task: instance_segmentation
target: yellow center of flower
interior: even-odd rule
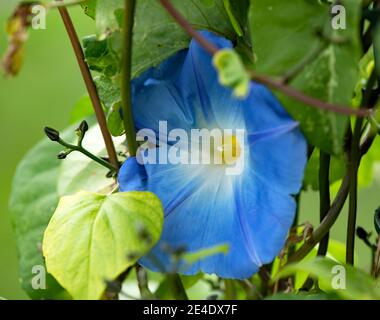
[[[234,135],[224,135],[221,145],[217,146],[215,150],[218,152],[220,157],[221,157],[223,164],[229,165],[233,165],[237,161],[241,154],[241,147],[239,142],[236,136]]]

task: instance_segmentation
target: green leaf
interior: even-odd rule
[[[111,134],[116,137],[123,135],[125,133],[123,120],[120,111],[121,106],[121,102],[114,104],[111,108],[107,118],[107,123]]]
[[[116,77],[108,78],[104,76],[101,76],[94,79],[102,102],[107,110],[111,109],[111,107],[117,103],[121,102],[121,97],[119,79],[120,78]]]
[[[369,187],[374,181],[374,174],[376,166],[378,166],[380,162],[380,140],[377,136],[370,149],[367,154],[363,158],[359,169],[358,176],[359,187]]]
[[[94,192],[99,192],[108,189],[110,192],[114,185],[114,180],[106,177],[109,170],[89,158],[78,152],[73,152],[63,161],[60,167],[57,187],[59,196],[71,195],[80,191],[83,190]],[[100,157],[105,157],[107,154],[103,141],[101,132],[99,126],[95,125],[87,132],[83,141],[83,146],[92,153]],[[114,143],[118,151],[121,151],[123,147],[124,138],[114,138]]]
[[[214,4],[215,0],[201,0],[201,3],[205,5],[206,7],[210,7]]]
[[[117,19],[116,12],[117,9],[123,9],[124,5],[124,0],[96,0],[96,8],[95,19],[96,23],[97,33],[99,40],[104,40],[109,35],[115,31],[120,29],[120,25]]]
[[[361,270],[348,265],[344,266],[333,260],[326,258],[318,257],[312,260],[304,260],[298,263],[290,265],[281,270],[277,277],[277,279],[289,276],[299,271],[306,272],[317,278],[319,283],[323,286],[326,291],[335,293],[340,297],[344,299],[360,300],[365,299],[376,300],[380,299],[380,289],[379,282],[375,281],[371,276]],[[339,289],[333,289],[334,277],[337,277],[338,272],[333,270],[338,266],[342,269],[338,275],[342,275],[345,284],[345,288]]]
[[[358,74],[357,66],[360,58],[359,24],[361,11],[360,2],[353,0],[340,1],[346,9],[347,26],[345,30],[334,30],[331,25],[330,4],[314,0],[307,1],[303,0],[286,1],[280,0],[251,0],[250,18],[252,41],[257,57],[256,72],[276,77],[280,77],[324,45],[325,41],[329,41],[322,51],[308,63],[301,73],[291,81],[290,85],[306,94],[327,102],[345,105],[350,105]],[[301,127],[310,143],[329,153],[336,154],[341,154],[347,117],[309,107],[293,99],[276,92],[280,100],[289,113],[301,123]]]
[[[102,102],[108,110],[113,104],[121,101],[119,76],[121,64],[121,56],[122,36],[120,32],[120,14],[124,6],[123,0],[114,0],[110,1],[98,0],[96,17],[97,31],[97,36],[90,36],[83,39],[83,43],[86,59],[91,69],[100,73],[102,75],[96,78],[96,82]],[[132,70],[132,78],[136,77],[148,69],[157,65],[177,52],[188,47],[190,38],[163,8],[157,0],[137,1],[134,31]],[[222,0],[209,1],[195,0],[190,1],[176,0],[172,2],[176,7],[195,28],[201,30],[209,30],[232,39],[236,36],[230,23]]]
[[[165,10],[157,0],[137,1],[134,32],[132,71],[132,76],[136,77],[144,71],[151,67],[156,66],[161,62],[180,50],[188,47],[190,40],[189,36],[185,33]],[[209,30],[232,39],[235,37],[235,33],[230,23],[223,4],[223,0],[207,1],[207,3],[201,0],[184,1],[182,0],[173,0],[173,4],[196,29],[203,30]],[[119,33],[120,29],[120,12],[124,7],[124,0],[98,0],[96,11],[96,22],[98,39],[103,40],[108,37]],[[117,51],[120,57],[121,51]]]
[[[95,18],[96,4],[96,0],[86,0],[85,2],[81,4],[82,7],[85,13],[85,14],[94,19]]]
[[[227,13],[229,17],[231,23],[235,31],[239,37],[242,37],[244,34],[241,26],[239,21],[235,15],[232,8],[232,4],[230,0],[224,0],[224,5]]]
[[[228,0],[229,4],[229,7],[232,13],[242,29],[244,34],[248,32],[248,16],[250,4],[250,0],[240,0],[238,1]]]
[[[213,63],[217,70],[219,75],[219,82],[224,86],[228,87],[232,89],[235,96],[239,98],[245,98],[249,94],[250,82],[250,77],[244,66],[242,61],[240,57],[234,50],[228,49],[224,49],[218,51],[213,58]]]
[[[32,287],[32,278],[36,275],[32,273],[33,266],[43,266],[45,265],[41,250],[41,247],[44,231],[58,203],[57,184],[59,173],[59,169],[61,162],[56,158],[56,154],[61,150],[61,147],[45,139],[28,153],[19,165],[14,178],[13,183],[10,201],[10,209],[12,213],[12,220],[15,233],[19,262],[21,285],[30,297],[34,299],[59,299],[68,297],[62,287],[56,282],[52,276],[47,275],[46,284],[46,290],[34,290]],[[73,133],[68,137],[68,134],[62,134],[66,138],[73,138]],[[66,132],[73,132],[75,128],[71,128]]]
[[[188,47],[190,40],[189,36],[177,25],[156,0],[137,1],[136,24],[134,38],[133,76],[136,76],[150,67],[158,65],[161,62],[180,50]],[[213,6],[206,6],[199,0],[188,1],[178,0],[173,0],[173,4],[196,29],[201,30],[209,30],[232,39],[235,35],[234,30],[230,24],[222,2],[221,0],[215,0]]]
[[[380,75],[380,21],[378,20],[375,26],[374,31],[373,40],[374,54],[376,70],[378,75]]]
[[[344,264],[346,259],[346,248],[345,243],[343,243],[333,239],[330,239],[328,246],[328,251],[326,255],[329,258],[339,263]],[[294,287],[297,291],[302,288],[309,275],[307,271],[300,270],[294,273],[295,276]],[[276,277],[280,269],[281,262],[279,258],[276,258],[273,265],[272,272],[272,278]],[[302,260],[306,261],[313,260],[317,255],[318,249],[318,245],[313,248],[311,252]],[[298,250],[302,243],[296,244],[296,250]],[[357,255],[355,252],[355,260],[359,260]]]
[[[21,286],[32,299],[62,299],[70,297],[51,275],[47,274],[46,285],[46,290],[33,290],[31,281],[35,275],[32,271],[33,267],[45,265],[41,250],[43,234],[56,207],[60,196],[73,193],[80,189],[85,189],[97,191],[111,183],[105,176],[108,171],[98,164],[77,153],[73,153],[63,161],[58,160],[56,156],[62,147],[53,143],[45,138],[27,154],[18,167],[14,178],[10,201],[10,208],[14,228],[19,259]],[[101,141],[101,137],[98,129],[93,128],[87,133],[84,143],[97,154],[105,154]],[[74,127],[70,127],[61,135],[66,141],[75,141]],[[117,146],[121,147],[120,140],[116,140]]]
[[[106,288],[105,280],[113,280],[141,257],[148,252],[160,237],[163,221],[163,209],[159,199],[154,194],[147,192],[129,192],[106,195],[84,192],[62,198],[45,232],[43,243],[43,251],[49,272],[53,274],[63,287],[67,289],[74,299],[100,299]]]
[[[106,39],[102,40],[98,40],[95,35],[86,36],[82,40],[86,61],[90,67],[91,70],[99,72],[104,76],[108,77],[112,77],[120,72],[121,64],[121,58],[118,52],[120,46],[122,41],[120,33],[114,33]]]

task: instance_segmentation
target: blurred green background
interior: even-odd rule
[[[20,74],[15,78],[5,79],[1,72],[0,79],[0,148],[1,152],[0,167],[0,296],[9,299],[19,299],[27,297],[19,287],[16,250],[12,232],[8,208],[8,200],[11,187],[11,183],[17,164],[28,150],[39,140],[43,137],[43,127],[49,125],[58,128],[63,128],[68,124],[71,110],[76,102],[86,92],[69,42],[57,10],[48,13],[46,30],[32,30],[27,44],[25,62]],[[3,55],[7,45],[7,40],[4,30],[6,19],[10,16],[15,5],[21,1],[13,0],[0,0],[0,55]],[[94,32],[94,27],[91,20],[82,13],[80,8],[70,9],[80,37]]]
[[[29,149],[39,140],[43,138],[42,128],[47,124],[56,128],[64,128],[68,123],[72,107],[81,96],[86,92],[72,51],[57,11],[51,11],[48,16],[46,30],[31,31],[26,54],[25,64],[19,76],[10,80],[0,76],[0,148],[1,152],[0,165],[1,180],[0,189],[0,296],[9,299],[23,299],[28,297],[20,290],[18,277],[17,254],[13,237],[8,206],[8,200],[11,187],[11,183],[17,164]],[[358,224],[370,231],[374,231],[373,222],[373,212],[380,204],[379,185],[375,183],[370,187],[360,191],[359,212]],[[316,225],[318,221],[318,194],[309,191],[302,197],[300,222],[307,220]],[[0,5],[0,53],[4,52],[7,42],[4,30],[5,21],[18,1],[14,0],[1,0]],[[91,21],[77,8],[71,10],[72,15],[80,36],[92,33],[94,27]],[[368,269],[370,261],[370,252],[361,242],[357,241],[358,264],[363,268]],[[345,242],[346,216],[346,211],[333,229],[332,238]]]

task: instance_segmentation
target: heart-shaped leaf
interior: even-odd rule
[[[160,200],[153,194],[149,192],[132,192],[107,195],[85,192],[81,192],[75,195],[61,198],[58,206],[45,232],[43,243],[43,251],[46,261],[47,269],[70,294],[75,299],[100,299],[106,288],[106,281],[115,279],[142,256],[146,254],[159,239],[161,233],[163,221],[163,210]]]

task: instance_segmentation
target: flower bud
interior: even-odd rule
[[[67,155],[68,155],[67,152],[63,151],[61,151],[57,156],[58,159],[61,160],[66,159]]]
[[[88,124],[85,120],[83,121],[82,121],[78,129],[79,131],[83,133],[83,134],[87,132],[89,128]]]
[[[379,233],[380,235],[380,207],[376,210],[374,218],[375,227],[378,234]]]
[[[356,233],[359,239],[363,240],[367,240],[369,236],[367,232],[364,228],[360,227],[358,227],[356,231]]]
[[[58,142],[60,139],[59,133],[58,131],[54,129],[49,127],[45,127],[44,130],[47,137],[52,141]]]

